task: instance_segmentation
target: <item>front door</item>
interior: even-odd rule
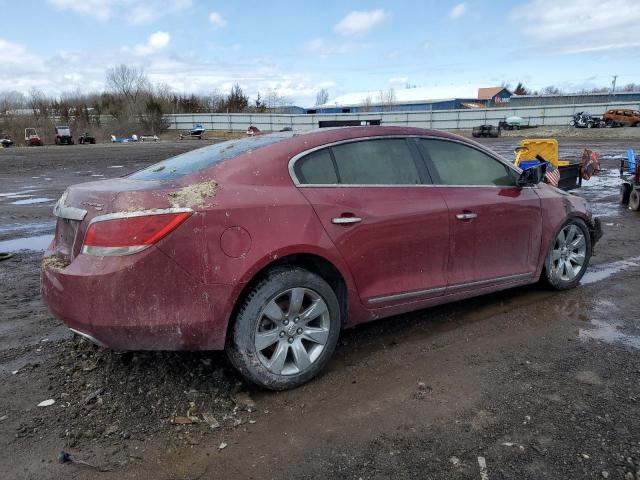
[[[294,168],[301,191],[310,202],[328,234],[351,269],[362,302],[370,308],[393,303],[401,303],[441,295],[445,292],[449,244],[448,210],[439,189],[429,186],[430,178],[413,145],[402,137],[353,141],[318,150],[297,161]]]
[[[540,201],[533,188],[516,187],[512,169],[499,160],[480,150],[458,142],[432,139],[421,139],[420,143],[435,181],[439,186],[448,208],[451,235],[450,258],[448,269],[448,285],[451,292],[457,289],[474,288],[486,284],[515,281],[528,277],[536,270],[541,234],[541,222]]]

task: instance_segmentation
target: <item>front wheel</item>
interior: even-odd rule
[[[333,289],[320,276],[300,268],[290,267],[274,269],[250,291],[236,317],[226,349],[232,363],[246,379],[263,387],[274,390],[283,390],[297,387],[315,377],[327,364],[336,346],[341,325],[341,316],[339,302]]]
[[[563,290],[575,288],[584,274],[588,265],[592,251],[591,237],[585,222],[578,218],[570,220],[564,224],[558,233],[545,260],[543,278],[550,287],[557,290]]]

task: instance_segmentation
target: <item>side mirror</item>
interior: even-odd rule
[[[528,186],[534,186],[538,184],[543,181],[546,172],[547,166],[547,162],[543,162],[536,165],[528,168],[523,171],[520,175],[517,181],[517,185],[521,187]]]

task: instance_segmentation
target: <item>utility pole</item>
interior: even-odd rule
[[[612,93],[615,93],[616,82],[618,75],[613,75],[612,78],[613,78],[612,83]]]

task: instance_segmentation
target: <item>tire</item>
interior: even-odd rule
[[[629,199],[629,209],[630,209],[634,211],[640,211],[640,190],[637,189],[633,189],[630,194]]]
[[[319,276],[307,270],[295,267],[282,267],[270,271],[245,297],[233,324],[226,347],[227,354],[231,362],[244,378],[258,385],[271,390],[283,390],[297,387],[309,381],[324,369],[334,351],[339,335],[342,321],[339,302],[333,289]],[[309,312],[316,312],[307,323],[302,317]],[[291,307],[291,299],[295,296],[299,301],[297,306]],[[262,342],[256,338],[261,333]],[[288,312],[289,308],[293,308],[294,312]],[[315,310],[310,310],[315,303]]]
[[[564,223],[556,235],[546,257],[542,277],[545,283],[554,290],[565,290],[573,288],[578,285],[587,268],[592,252],[591,238],[586,223],[578,218],[573,218]]]
[[[593,128],[593,122],[588,122],[587,124],[587,128],[589,129]]]
[[[475,138],[481,137],[482,135],[482,127],[473,127],[472,132],[472,136]]]
[[[620,203],[623,204],[628,204],[629,202],[632,189],[631,185],[627,183],[622,183],[620,186]]]
[[[91,139],[90,142],[90,144],[95,144],[96,143],[95,139]]]

